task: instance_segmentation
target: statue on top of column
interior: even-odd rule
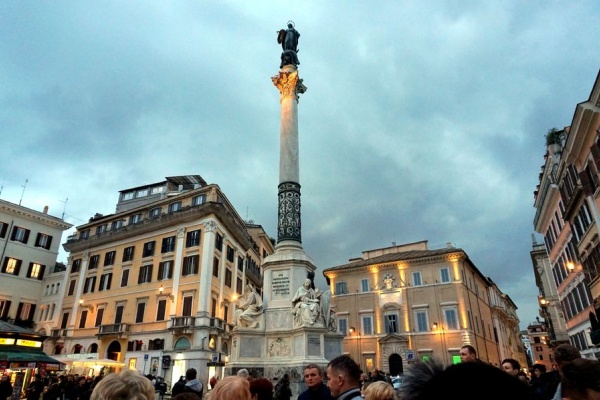
[[[281,60],[280,69],[285,65],[293,65],[297,67],[300,63],[298,59],[297,54],[299,51],[297,47],[300,34],[295,28],[293,21],[288,21],[287,30],[283,29],[279,30],[277,39],[278,43],[282,45],[283,51],[281,55]]]

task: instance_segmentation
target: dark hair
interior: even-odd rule
[[[406,400],[421,400],[443,398],[460,398],[464,400],[472,400],[484,398],[488,400],[529,400],[533,398],[530,389],[527,384],[496,367],[485,363],[461,363],[452,365],[444,369],[444,365],[437,360],[431,359],[424,362],[418,361],[411,365],[404,376],[404,381],[401,387],[401,399]]]
[[[596,392],[600,392],[600,362],[588,359],[579,358],[564,364],[561,368],[562,397],[567,397],[580,399],[587,398],[586,393],[588,390]]]
[[[192,368],[191,368],[186,371],[185,377],[188,381],[196,379],[197,375],[197,373],[196,369]]]
[[[467,345],[469,344],[461,346],[461,349],[467,349],[470,354],[475,354],[473,355],[477,356],[477,352],[475,348],[471,345]]]
[[[250,379],[250,391],[253,396],[257,394],[257,400],[273,400],[273,385],[269,379],[263,378]]]
[[[569,344],[561,344],[555,348],[553,355],[554,355],[554,361],[559,367],[566,362],[570,362],[576,359],[581,358],[581,355],[578,349],[573,346]]]
[[[336,371],[340,372],[344,375],[346,380],[352,385],[358,385],[360,378],[361,374],[361,370],[357,363],[350,357],[346,355],[342,355],[335,358],[329,362],[328,367]]]
[[[540,371],[541,373],[545,373],[546,371],[546,366],[542,364],[535,364],[532,366],[532,370],[536,370],[536,369]]]
[[[504,363],[508,363],[511,364],[512,368],[515,370],[520,370],[521,367],[519,362],[516,360],[511,358],[507,358],[502,361],[501,364],[502,366]]]

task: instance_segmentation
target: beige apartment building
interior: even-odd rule
[[[514,304],[491,280],[483,275],[463,250],[450,246],[440,249],[429,249],[426,241],[364,251],[361,258],[351,259],[349,263],[324,270],[324,274],[334,292],[333,302],[337,314],[339,331],[346,335],[343,344],[344,352],[357,360],[365,372],[376,368],[395,375],[403,373],[406,364],[418,359],[435,357],[449,364],[459,362],[459,350],[462,345],[471,344],[476,348],[480,359],[498,366],[503,358],[512,357],[527,365]]]
[[[48,214],[47,207],[41,212],[6,201],[0,199],[0,318],[23,327],[34,328],[34,323],[44,311],[44,307],[38,307],[44,288],[43,280],[57,268],[56,263],[58,250],[63,232],[73,226],[60,219]],[[50,333],[42,330],[41,334]]]
[[[260,292],[262,288],[261,260],[274,251],[273,243],[260,226],[243,221],[217,185],[207,183],[198,175],[168,177],[165,181],[120,191],[116,213],[104,216],[97,213],[87,224],[80,225],[64,246],[70,253],[63,284],[65,291],[62,307],[57,314],[52,340],[53,353],[79,359],[101,360],[89,364],[100,366],[120,365],[149,374],[164,376],[172,384],[192,366],[199,371],[199,378],[206,384],[209,376],[219,372],[231,350],[230,336],[236,299],[250,283]]]

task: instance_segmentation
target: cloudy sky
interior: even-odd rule
[[[470,1],[251,1],[87,1],[1,1],[0,5],[0,159],[0,198],[17,203],[22,197],[22,205],[39,210],[48,204],[51,213],[79,226],[95,213],[113,213],[119,190],[163,180],[165,176],[199,174],[208,182],[218,184],[242,216],[262,225],[270,235],[276,236],[279,133],[279,94],[269,78],[278,73],[281,48],[276,41],[276,32],[293,19],[300,34],[299,73],[308,89],[299,102],[303,235],[304,248],[320,269],[339,265],[369,249],[428,239],[430,248],[440,248],[448,242],[464,249],[482,272],[493,279],[517,304],[522,329],[537,316],[537,295],[530,258],[534,218],[533,195],[545,152],[544,135],[548,129],[570,125],[576,104],[587,99],[600,66],[599,3],[595,0],[573,2],[508,0],[492,2]]]

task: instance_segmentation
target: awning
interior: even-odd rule
[[[36,362],[45,363],[58,364],[61,363],[57,360],[48,356],[44,353],[40,351],[38,352],[16,351],[0,351],[0,361],[15,362]]]

